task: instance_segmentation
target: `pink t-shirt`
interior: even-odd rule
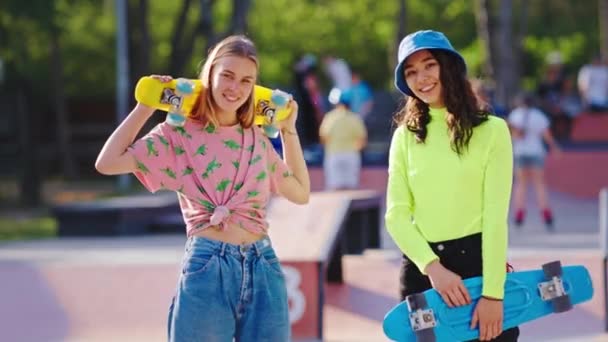
[[[266,207],[272,193],[277,193],[277,183],[280,178],[291,176],[291,172],[272,146],[269,140],[256,125],[246,130],[238,124],[234,126],[225,126],[217,128],[210,124],[206,127],[196,121],[188,119],[184,127],[173,127],[165,122],[158,125],[146,135],[134,143],[128,150],[136,160],[138,172],[133,173],[151,193],[161,189],[176,191],[186,226],[188,236],[212,225],[218,225],[223,229],[234,224],[253,233],[265,233],[269,227],[266,218]]]

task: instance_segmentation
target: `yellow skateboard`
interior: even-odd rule
[[[165,83],[151,77],[147,76],[139,79],[135,89],[135,98],[138,102],[156,109],[168,112],[166,121],[173,126],[184,126],[185,118],[191,111],[200,94],[202,87],[201,81],[197,79],[178,78]],[[254,85],[254,123],[262,127],[266,135],[270,137],[277,137],[279,132],[274,124],[287,118],[290,114],[287,105],[292,96],[284,92]]]

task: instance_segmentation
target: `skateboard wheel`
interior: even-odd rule
[[[271,125],[264,125],[263,128],[265,135],[271,138],[277,138],[279,134],[279,130],[275,127]]]
[[[192,94],[194,90],[194,84],[190,80],[181,78],[177,80],[176,85],[176,89],[179,93],[184,94]]]
[[[542,267],[545,277],[548,280],[553,278],[554,277],[561,277],[563,273],[561,262],[558,260],[559,261],[555,261],[543,264]]]
[[[182,115],[178,113],[168,113],[166,119],[167,123],[175,127],[180,127],[184,126],[185,122],[185,117]]]
[[[554,313],[559,313],[569,311],[573,306],[571,302],[570,298],[568,295],[564,295],[553,299],[551,300],[553,308]]]
[[[290,99],[290,98],[289,94],[279,90],[274,90],[272,93],[271,98],[271,102],[272,102],[278,107],[282,107],[286,106]]]
[[[427,304],[426,299],[423,293],[415,293],[417,294],[413,294],[406,297],[407,304],[410,311],[412,312],[419,309],[423,309],[426,308]]]

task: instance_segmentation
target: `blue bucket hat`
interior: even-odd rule
[[[443,50],[451,53],[455,56],[466,66],[464,59],[453,47],[448,39],[443,33],[431,30],[421,30],[407,35],[400,43],[398,53],[398,63],[395,69],[395,85],[398,90],[404,94],[411,96],[415,96],[411,90],[407,85],[403,72],[405,60],[417,51],[428,49],[434,49]]]

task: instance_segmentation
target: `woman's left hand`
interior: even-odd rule
[[[477,302],[471,323],[471,329],[475,329],[478,324],[480,333],[479,340],[482,341],[488,341],[494,339],[502,333],[503,325],[503,301],[488,299],[483,297]]]
[[[298,113],[298,105],[296,101],[292,98],[288,103],[287,108],[289,109],[290,113],[288,117],[284,120],[277,122],[277,126],[281,131],[286,130],[291,131],[295,131],[296,125],[296,121]]]

